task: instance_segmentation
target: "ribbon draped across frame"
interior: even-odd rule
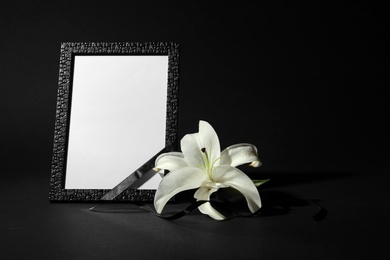
[[[180,218],[188,214],[196,209],[204,203],[209,202],[212,206],[223,214],[226,218],[226,220],[237,217],[249,217],[257,215],[262,216],[282,214],[288,213],[290,203],[285,199],[275,195],[275,193],[269,191],[263,193],[261,197],[265,197],[278,202],[277,205],[264,206],[255,212],[247,214],[242,213],[233,208],[231,204],[225,201],[211,200],[203,200],[197,201],[191,204],[184,209],[176,213],[169,215],[159,214],[144,203],[138,202],[130,202],[130,204],[138,206],[145,211],[155,216],[169,220],[172,220]],[[113,200],[143,177],[147,171],[153,168],[155,159],[161,154],[171,150],[172,146],[167,146],[149,160],[112,189],[101,198],[102,201],[111,201]],[[293,200],[297,201],[302,205],[312,205],[317,209],[317,213],[312,216],[315,221],[322,221],[327,215],[327,210],[313,200],[294,199]],[[114,213],[119,211],[112,208],[104,209],[101,208],[102,203],[89,209],[91,211],[97,212]],[[122,208],[119,212],[123,212]],[[106,205],[114,205],[112,204],[105,204]]]
[[[103,201],[109,201],[113,200],[117,197],[123,192],[129,188],[133,185],[145,175],[148,171],[154,167],[154,162],[159,155],[161,154],[172,150],[172,146],[171,145],[166,147],[159,152],[140,167],[134,172],[132,173],[108,192],[100,199]]]

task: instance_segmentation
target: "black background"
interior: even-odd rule
[[[372,205],[372,200],[387,202],[386,182],[389,169],[388,156],[389,75],[387,66],[389,62],[389,4],[380,5],[369,2],[341,1],[334,3],[310,1],[269,3],[236,1],[5,1],[0,2],[0,112],[1,186],[7,193],[2,198],[7,202],[0,211],[6,212],[13,201],[26,201],[23,192],[30,187],[30,196],[39,189],[46,204],[50,174],[58,76],[60,43],[67,41],[129,41],[170,41],[180,43],[180,61],[179,138],[190,132],[196,132],[199,119],[205,120],[212,124],[219,135],[222,147],[241,142],[254,143],[258,148],[263,166],[255,171],[260,176],[285,183],[289,181],[296,183],[354,175],[362,176],[354,184],[334,185],[340,190],[356,187],[353,191],[362,195],[356,204]],[[344,251],[340,246],[343,258],[352,253],[353,244]],[[388,217],[388,210],[378,210],[373,213]],[[18,211],[8,216],[24,214],[21,203]],[[366,221],[360,219],[351,235]],[[13,237],[12,244],[19,239],[12,230],[8,232]],[[45,236],[49,227],[42,227],[41,236]],[[320,184],[316,188],[327,190],[326,184]],[[4,221],[4,230],[13,223]],[[355,213],[365,211],[368,217],[367,209],[361,208]],[[373,196],[366,198],[364,192],[369,192]]]

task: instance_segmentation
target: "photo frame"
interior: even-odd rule
[[[66,42],[61,44],[60,63],[53,151],[49,198],[50,202],[63,201],[153,201],[155,192],[162,175],[153,171],[154,161],[160,153],[177,150],[179,63],[179,44],[163,42],[97,42]]]

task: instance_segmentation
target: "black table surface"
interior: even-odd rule
[[[259,189],[263,199],[264,206],[270,206],[270,197],[277,195],[289,210],[245,218],[235,218],[225,221],[216,221],[195,211],[177,220],[164,220],[146,212],[134,205],[125,205],[128,210],[122,212],[106,213],[88,211],[95,203],[50,203],[48,199],[49,177],[41,172],[27,174],[3,174],[1,179],[0,254],[2,259],[83,259],[232,259],[236,258],[243,259],[387,259],[387,237],[390,213],[387,203],[389,197],[387,187],[389,178],[387,173],[313,174],[271,174],[271,181]],[[314,207],[300,201],[315,200],[328,210],[327,218],[316,222],[312,217],[318,210]],[[174,212],[184,208],[187,204],[177,203],[166,206],[168,212]]]

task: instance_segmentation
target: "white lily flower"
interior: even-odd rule
[[[204,121],[199,121],[199,132],[185,135],[181,141],[181,145],[182,153],[178,152],[173,152],[162,154],[156,159],[155,166],[156,171],[163,169],[170,171],[161,181],[155,195],[154,204],[157,212],[161,213],[165,205],[173,196],[182,191],[198,188],[194,195],[197,200],[209,200],[211,194],[222,188],[230,187],[235,189],[242,193],[246,200],[249,209],[252,213],[261,208],[261,201],[259,193],[252,180],[245,173],[234,167],[247,163],[254,167],[259,167],[261,164],[258,158],[256,146],[249,144],[237,144],[229,147],[221,152],[219,140],[215,131],[210,124]],[[217,220],[222,220],[226,217],[212,207],[210,203],[206,202],[199,207],[200,211]]]

